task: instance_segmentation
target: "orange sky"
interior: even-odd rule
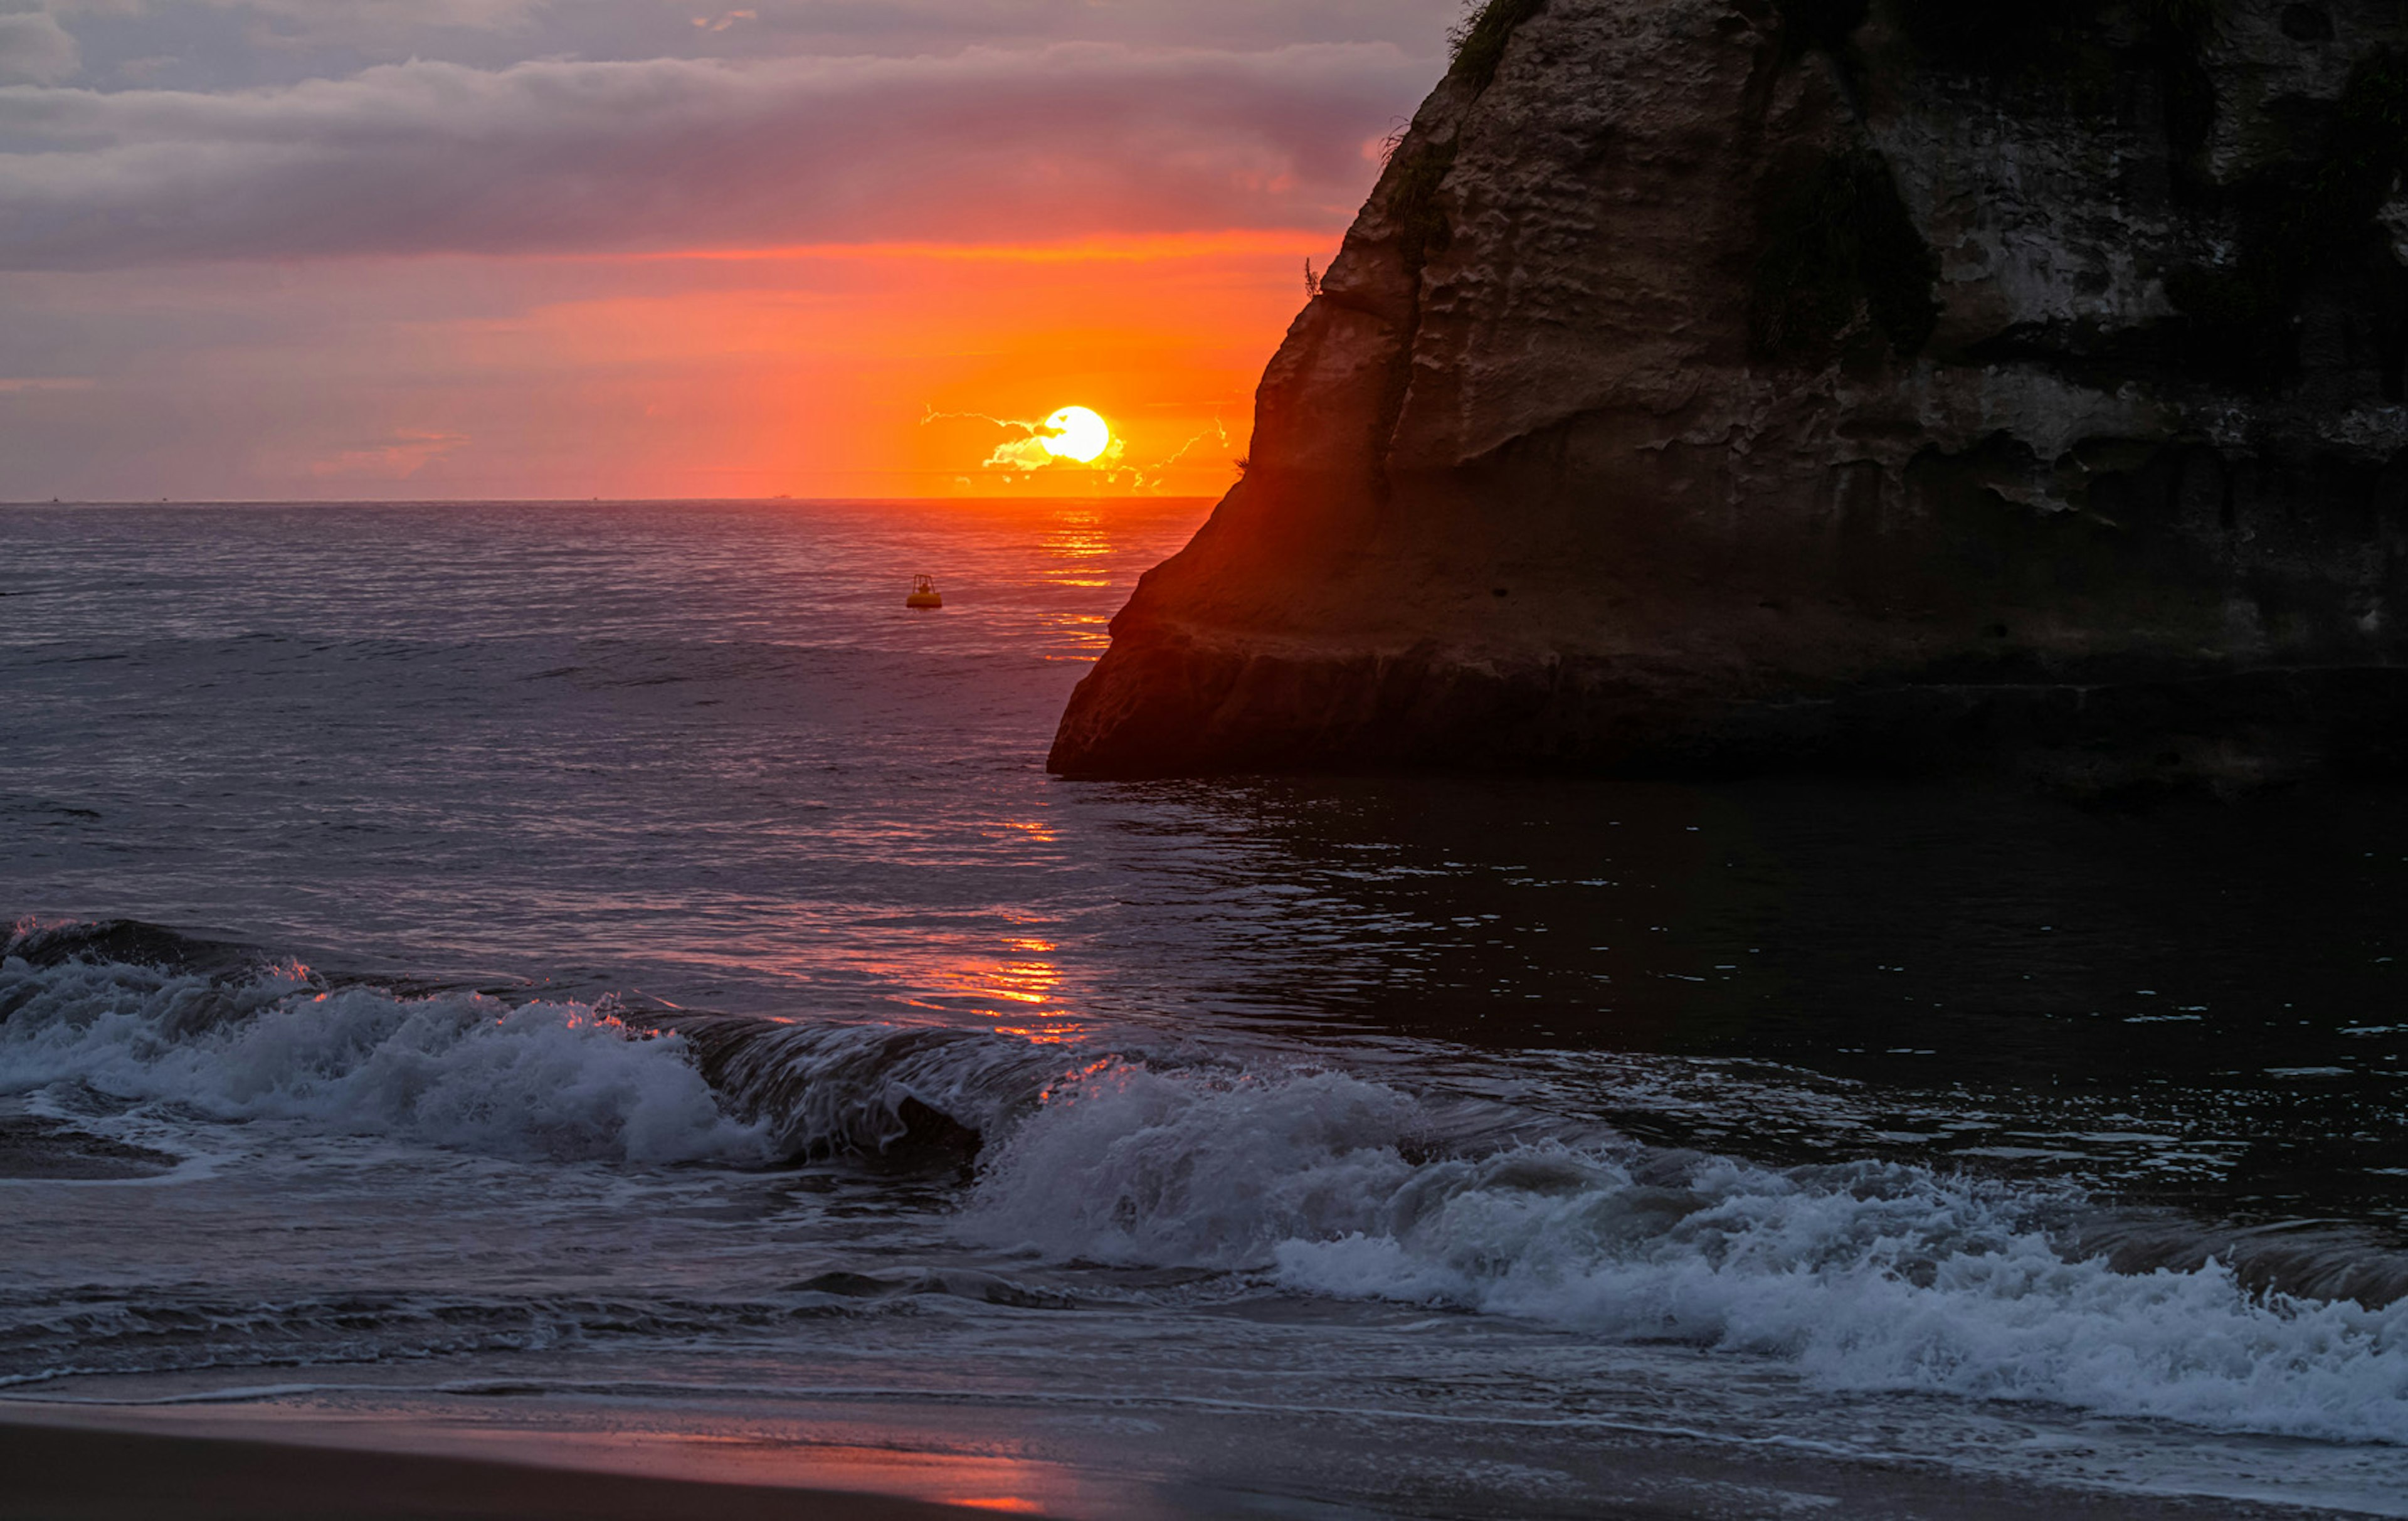
[[[492,0],[435,23],[343,0],[290,0],[282,30],[259,33],[239,9],[59,10],[42,60],[0,63],[9,115],[0,129],[0,500],[999,495],[1100,491],[1217,495],[1236,476],[1260,373],[1376,174],[1381,143],[1441,68],[1442,30],[1460,0],[1232,0],[1222,9],[1140,1],[950,0],[845,12],[767,0],[716,30],[645,1],[621,12]],[[1107,467],[1015,468],[996,451],[1068,405],[1101,412],[1122,442]]]
[[[497,363],[563,361],[601,370],[638,364],[648,375],[626,426],[646,443],[620,466],[631,491],[645,495],[992,495],[1137,490],[1208,495],[1226,489],[1250,426],[1253,392],[1264,363],[1303,301],[1303,264],[1326,265],[1331,240],[1308,235],[1249,233],[960,247],[899,245],[694,257],[706,278],[635,294],[563,302],[476,335],[452,338],[464,351],[490,349]],[[1035,472],[994,461],[999,444],[1030,436],[1000,423],[1038,421],[1064,405],[1085,405],[1105,415],[1124,447],[1119,458],[1089,466],[1060,461]]]
[[[51,319],[98,333],[103,373],[23,376],[0,397],[0,419],[28,443],[8,461],[22,469],[52,446],[65,468],[0,486],[0,497],[330,499],[490,496],[923,496],[1134,491],[1211,495],[1225,490],[1247,444],[1254,384],[1303,299],[1304,262],[1326,266],[1337,236],[1262,231],[1076,239],[1054,244],[893,245],[570,258],[464,255],[192,269],[163,290],[112,273],[25,275]],[[1105,415],[1125,450],[1111,470],[1058,463],[1037,473],[990,465],[999,445],[1029,435],[987,420],[1038,420],[1068,404]]]

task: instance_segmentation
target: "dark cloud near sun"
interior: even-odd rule
[[[1085,42],[1021,49],[968,48],[943,56],[525,62],[494,69],[432,60],[372,66],[349,77],[231,91],[74,89],[35,84],[0,88],[0,268],[95,268],[190,261],[425,253],[612,251],[889,239],[968,241],[1240,227],[1327,227],[1350,212],[1364,181],[1363,148],[1426,83],[1429,65],[1387,43],[1297,44],[1246,51]]]

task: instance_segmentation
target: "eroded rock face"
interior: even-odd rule
[[[1187,549],[1146,576],[1064,718],[1050,765],[1076,776],[1310,766],[1550,762],[1660,771],[1812,764],[1924,767],[2005,756],[2204,773],[2334,763],[2390,768],[2408,750],[2408,677],[2398,665],[2408,606],[2408,7],[2398,0],[1496,0],[1503,48],[1466,58],[1423,106],[1323,284],[1264,375],[1248,471]]]

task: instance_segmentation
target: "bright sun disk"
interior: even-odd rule
[[[1072,406],[1057,409],[1045,420],[1042,445],[1050,455],[1083,464],[1092,462],[1104,453],[1112,441],[1110,426],[1100,415],[1086,407]]]

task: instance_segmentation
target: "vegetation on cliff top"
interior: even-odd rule
[[[1494,78],[1511,36],[1521,24],[1545,7],[1545,0],[1473,0],[1462,19],[1449,33],[1453,73],[1469,83],[1475,93],[1484,90]]]
[[[1454,165],[1456,150],[1453,139],[1441,142],[1400,136],[1392,140],[1387,180],[1389,215],[1396,229],[1399,257],[1408,277],[1417,280],[1431,255],[1444,251],[1452,240],[1452,230],[1437,199],[1440,185]],[[1469,0],[1463,18],[1449,33],[1453,75],[1469,82],[1475,93],[1484,90],[1493,80],[1513,30],[1544,8],[1548,0]]]

